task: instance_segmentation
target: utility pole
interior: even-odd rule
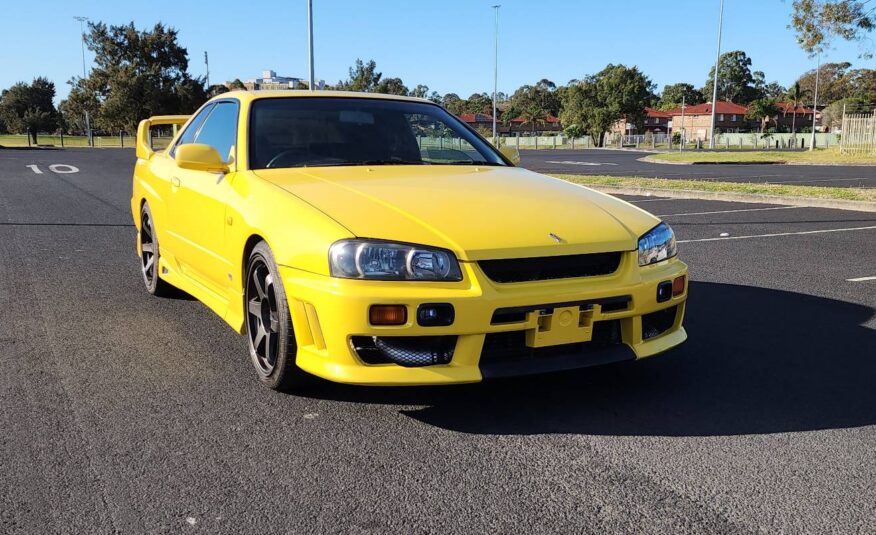
[[[204,50],[204,60],[206,68],[206,86],[209,92],[210,84],[210,74],[209,67],[208,52]]]
[[[492,7],[495,12],[495,34],[494,57],[494,86],[492,108],[492,129],[493,143],[498,146],[497,127],[497,95],[498,73],[498,50],[499,20],[499,9],[502,5],[493,5]]]
[[[309,91],[315,91],[314,58],[313,33],[312,0],[307,0],[308,28],[308,41],[309,63]]]
[[[721,52],[721,40],[723,16],[724,0],[720,0],[719,20],[717,38],[717,50],[714,74],[710,131],[709,148],[714,150],[715,146],[715,137],[716,109],[718,89],[719,67]]]
[[[685,96],[683,93],[682,97],[681,118],[680,139],[679,148],[679,152],[683,152],[684,148],[686,130],[685,127]]]
[[[82,63],[83,75],[83,83],[87,76],[85,57],[85,41],[84,22],[90,20],[86,17],[82,16],[75,16],[74,19],[80,22],[81,44]],[[91,130],[89,113],[87,109],[85,111],[85,123],[87,142],[88,146],[93,146],[93,139]]]
[[[817,53],[817,58],[816,81],[815,85],[813,109],[812,128],[809,151],[813,151],[815,147],[815,142],[816,124],[819,83],[820,69],[820,58],[821,50],[819,49]]]

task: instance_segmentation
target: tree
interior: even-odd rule
[[[792,116],[792,134],[796,134],[796,110],[799,104],[804,97],[808,96],[809,93],[807,89],[802,88],[799,82],[797,82],[787,91],[787,98],[792,101],[794,108],[794,112]]]
[[[463,108],[465,103],[456,93],[447,93],[442,98],[441,103],[451,114],[460,115],[464,112]]]
[[[429,92],[429,87],[423,84],[419,84],[413,88],[410,92],[410,96],[421,98],[426,98]]]
[[[507,122],[514,118],[519,118],[523,120],[522,125],[531,124],[531,132],[535,134],[537,126],[543,124],[547,116],[546,112],[539,107],[534,105],[517,111],[514,117],[506,115],[507,117],[502,118]]]
[[[492,114],[492,98],[485,93],[474,93],[466,100],[463,106],[462,113],[477,113]]]
[[[349,77],[346,81],[339,81],[336,87],[339,90],[362,92],[375,92],[382,77],[382,73],[376,71],[376,63],[373,59],[365,63],[360,59],[357,58],[354,65],[348,69]]]
[[[852,82],[849,71],[851,64],[847,62],[840,63],[827,63],[820,66],[818,78],[818,97],[819,103],[829,103],[852,95]],[[797,81],[805,92],[810,95],[814,95],[816,80],[816,69],[812,69],[799,77]]]
[[[760,131],[764,133],[770,120],[778,115],[780,111],[775,100],[768,98],[762,98],[754,101],[748,105],[748,109],[745,115],[745,119],[760,121]]]
[[[153,115],[191,113],[207,99],[207,92],[202,78],[192,78],[187,71],[188,65],[188,51],[178,44],[178,31],[158,23],[150,30],[138,31],[132,22],[121,26],[108,26],[103,23],[89,23],[86,44],[95,55],[95,66],[86,80],[76,79],[72,81],[73,87],[84,94],[77,98],[81,103],[98,102],[98,109],[92,121],[99,128],[114,131],[124,130],[134,132],[139,121]]]
[[[238,78],[227,84],[229,90],[244,90],[247,88],[246,87],[242,81]]]
[[[764,74],[758,71],[758,78],[751,70],[752,61],[745,52],[737,50],[722,54],[719,61],[718,100],[725,100],[737,103],[745,104],[763,96],[756,86],[758,79],[762,80]],[[713,85],[715,69],[713,64],[710,70],[708,78],[702,92],[707,99],[711,100],[713,93]]]
[[[834,129],[840,127],[842,123],[843,113],[868,113],[872,112],[871,102],[860,98],[848,98],[835,101],[822,110],[822,118],[821,122],[822,126],[830,129]]]
[[[759,90],[763,95],[765,97],[774,99],[778,99],[783,98],[787,91],[787,89],[776,81],[772,81],[762,86]]]
[[[28,134],[34,143],[37,144],[37,134],[41,131],[54,130],[57,126],[57,112],[53,103],[55,92],[54,83],[43,77],[38,77],[33,80],[31,84],[20,82],[5,90],[0,93],[0,117],[7,128],[13,132]]]
[[[664,86],[663,92],[661,93],[658,105],[661,110],[665,110],[679,108],[684,100],[685,105],[694,105],[704,103],[705,99],[701,91],[697,90],[692,84],[686,83],[678,83]]]
[[[402,95],[409,95],[409,90],[400,78],[394,77],[396,78],[386,78],[381,80],[374,88],[374,92],[383,94]]]
[[[644,108],[649,102],[653,94],[654,84],[636,67],[630,68],[623,65],[610,64],[600,72],[586,77],[581,81],[568,87],[564,93],[563,108],[559,115],[563,126],[579,125],[589,134],[596,144],[601,144],[603,136],[618,120],[623,119],[641,126],[644,118]]]
[[[829,47],[835,36],[848,41],[862,41],[874,27],[876,19],[870,0],[793,0],[792,25],[796,33],[797,40],[802,49],[812,55]],[[864,51],[861,56],[871,58],[873,53]]]
[[[540,110],[543,117],[549,114],[555,116],[559,114],[561,105],[559,97],[556,91],[556,85],[551,81],[546,79],[542,79],[534,85],[525,85],[518,88],[510,98],[508,109],[504,115],[512,114],[512,118],[518,116],[525,110],[530,110],[534,108]]]

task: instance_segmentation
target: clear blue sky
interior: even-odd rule
[[[41,74],[56,82],[59,99],[67,95],[69,77],[82,74],[78,24],[72,17],[79,14],[114,25],[133,21],[140,29],[161,21],[179,29],[181,44],[189,50],[191,74],[204,75],[203,51],[209,50],[212,83],[257,77],[262,69],[272,68],[282,75],[306,77],[306,0],[216,0],[212,1],[148,0],[144,2],[97,0],[23,0],[4,2],[4,44],[0,64],[0,89]],[[519,86],[546,77],[560,84],[599,70],[609,63],[637,64],[658,86],[683,81],[703,85],[715,55],[718,0],[674,0],[659,2],[640,0],[499,0],[501,7],[499,91],[511,92]],[[464,98],[474,92],[492,91],[493,0],[406,1],[402,0],[314,0],[316,76],[332,83],[346,77],[347,70],[356,58],[375,59],[384,76],[399,76],[410,88],[420,82],[441,93],[455,92]],[[753,60],[753,68],[786,86],[804,71],[814,67],[814,61],[799,49],[789,29],[791,0],[727,0],[722,51],[744,49]],[[826,61],[849,61],[860,67],[873,67],[872,61],[858,60],[860,44],[839,43],[827,54]]]

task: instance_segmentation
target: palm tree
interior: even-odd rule
[[[792,135],[796,133],[796,114],[798,103],[799,101],[811,92],[807,89],[802,89],[798,81],[788,90],[788,97],[793,100],[793,105],[794,105],[792,117]]]
[[[523,124],[532,124],[532,133],[535,133],[537,125],[543,123],[546,117],[546,112],[543,110],[535,106],[531,106],[521,111],[518,116],[523,120]]]

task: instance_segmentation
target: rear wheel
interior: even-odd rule
[[[308,376],[295,363],[297,349],[288,306],[283,285],[270,248],[263,241],[254,247],[249,259],[247,266],[244,300],[246,315],[246,329],[250,355],[260,381],[271,388],[285,391],[300,388],[306,381]]]
[[[143,204],[140,216],[139,247],[140,264],[143,280],[147,290],[151,294],[157,296],[166,296],[172,294],[173,288],[160,278],[159,269],[160,254],[158,241],[151,212],[147,202]]]

